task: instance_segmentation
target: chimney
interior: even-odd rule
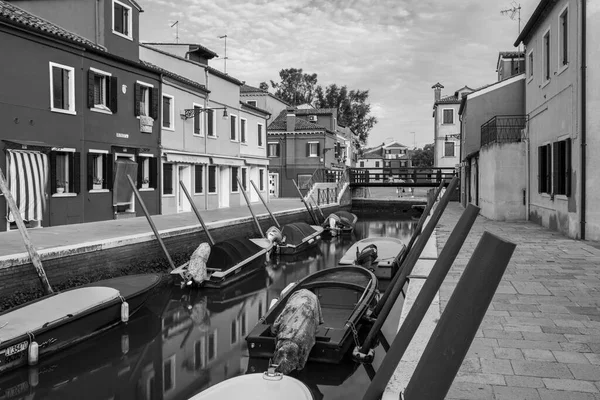
[[[294,132],[295,130],[295,121],[296,117],[294,108],[289,108],[287,109],[286,120],[286,131],[289,132]]]
[[[441,96],[441,89],[445,87],[439,83],[439,82],[432,86],[432,87],[434,90],[434,102],[436,102],[440,100]]]

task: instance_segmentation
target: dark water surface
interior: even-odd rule
[[[156,291],[146,306],[133,317],[126,326],[120,326],[82,345],[74,347],[32,368],[25,368],[10,374],[0,375],[0,399],[136,399],[143,400],[166,399],[186,399],[226,379],[249,372],[265,371],[268,361],[249,359],[244,338],[265,313],[271,300],[276,297],[285,286],[311,273],[335,265],[352,243],[365,237],[390,236],[409,240],[415,221],[394,216],[392,220],[361,216],[352,237],[323,241],[315,248],[296,256],[282,256],[278,262],[270,262],[266,270],[240,283],[222,290],[197,290],[181,289],[169,284]],[[298,377],[310,387],[317,399],[360,399],[370,381],[364,366],[352,363],[346,363],[340,366],[308,364]],[[390,343],[396,330],[402,301],[400,297],[384,327],[384,333]],[[384,355],[383,349],[379,346],[372,366],[377,369]]]

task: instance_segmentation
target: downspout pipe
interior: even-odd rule
[[[587,0],[582,0],[582,29],[581,52],[581,105],[582,109],[581,114],[581,202],[580,200],[581,206],[580,236],[581,240],[586,240],[586,155],[586,109],[587,107],[586,102],[587,78],[586,73],[587,69],[586,42],[587,31],[586,22],[587,18],[586,13]]]

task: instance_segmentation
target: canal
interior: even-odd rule
[[[159,288],[140,311],[126,325],[110,330],[94,340],[67,350],[61,354],[32,368],[26,368],[0,376],[0,399],[137,399],[141,400],[168,399],[186,399],[226,379],[249,372],[266,370],[268,361],[249,359],[244,338],[266,311],[270,302],[288,284],[318,270],[335,266],[344,253],[355,241],[366,237],[387,236],[409,239],[416,221],[403,215],[387,216],[385,220],[375,216],[361,216],[351,237],[321,241],[318,246],[298,256],[286,256],[270,262],[264,271],[239,284],[218,291],[182,289],[166,283]],[[340,366],[308,364],[297,377],[309,386],[317,399],[357,399],[362,397],[370,380],[365,368],[359,364],[347,362]],[[402,302],[401,296],[382,330],[391,343],[397,328]],[[376,350],[373,366],[376,371],[385,353],[379,345]]]

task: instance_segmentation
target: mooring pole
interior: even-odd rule
[[[21,235],[25,246],[30,256],[33,265],[40,281],[45,294],[52,294],[53,290],[49,282],[42,264],[40,256],[31,240],[15,201],[10,191],[5,176],[0,168],[0,191],[4,194],[10,210],[14,217],[16,224]]]
[[[516,245],[486,231],[484,232],[440,318],[407,386],[404,395],[405,400],[430,399],[434,400],[445,398],[484,317],[515,249]]]
[[[166,257],[171,268],[171,270],[175,269],[175,266],[157,229],[155,225],[137,188],[130,175],[128,173],[127,178],[129,183],[132,188],[136,198],[141,206],[145,216],[151,227]],[[182,277],[183,279],[183,274],[180,274]]]
[[[273,214],[270,210],[266,202],[263,198],[260,192],[253,181],[254,180],[250,180],[251,183],[257,193],[263,204],[267,210],[274,222],[277,227],[277,228],[281,229],[281,226]]]
[[[476,219],[480,209],[470,203],[455,226],[424,284],[416,298],[394,339],[366,394],[364,399],[375,399],[381,395],[415,334],[458,254]]]
[[[261,237],[265,238],[265,234],[264,234],[260,225],[257,218],[254,213],[251,206],[250,201],[242,184],[239,178],[239,177],[235,179],[237,179],[240,191],[241,191],[244,197],[248,207],[257,227]]]
[[[293,178],[292,181],[298,192],[301,200],[304,204],[309,214],[312,218],[314,223],[318,225],[319,225],[319,223],[315,216],[311,211],[308,204],[304,198],[295,180]]]
[[[189,201],[194,212],[205,232],[207,236],[208,241],[211,247],[214,246],[215,242],[205,224],[202,218],[196,205],[195,204],[184,183],[181,179],[179,182],[181,187],[183,190],[188,200]]]

